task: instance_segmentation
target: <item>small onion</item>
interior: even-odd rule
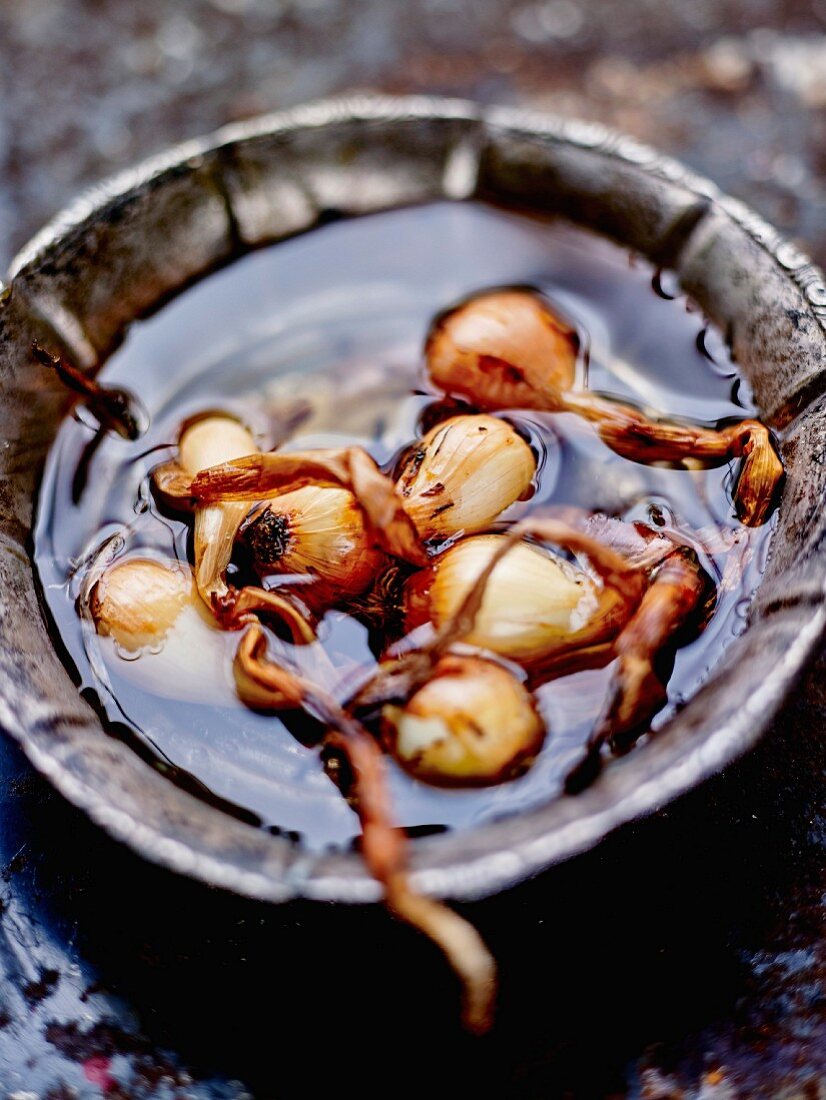
[[[194,520],[194,543],[195,575],[198,591],[208,605],[213,595],[223,595],[227,591],[224,575],[231,558],[235,537],[249,507],[242,501],[198,506]],[[259,451],[250,432],[238,421],[228,415],[212,415],[192,422],[182,433],[179,445],[179,462],[188,474],[194,475],[213,466],[255,453]]]
[[[119,561],[107,569],[92,591],[89,606],[98,634],[113,639],[118,655],[129,659],[117,664],[118,674],[143,690],[166,697],[206,704],[229,705],[233,697],[231,675],[224,635],[204,607],[195,587],[189,567],[174,561],[162,562],[152,559],[131,557]]]
[[[191,604],[193,597],[192,576],[189,569],[174,562],[165,564],[152,559],[132,557],[117,562],[106,571],[96,585],[90,598],[90,608],[99,634],[112,637],[119,647],[128,652],[137,652],[143,649],[156,646],[163,641],[186,606]]]
[[[274,573],[306,575],[317,582],[308,594],[314,603],[318,598],[329,604],[360,595],[368,588],[387,560],[365,522],[364,514],[353,494],[348,489],[332,486],[307,486],[279,496],[262,504],[253,511],[243,528],[244,536],[253,555],[256,567],[261,574]]]
[[[193,474],[228,461],[258,452],[258,448],[250,431],[236,419],[226,414],[217,414],[203,417],[188,424],[182,433],[179,444],[179,461],[187,472]]]
[[[415,693],[403,707],[387,706],[383,709],[383,734],[390,750],[405,769],[418,778],[437,785],[475,785],[493,783],[513,776],[526,767],[541,746],[545,731],[531,695],[512,673],[490,661],[473,657],[446,656],[436,666],[432,679]]]
[[[473,631],[464,639],[469,643],[488,649],[516,662],[526,664],[539,660],[588,625],[599,607],[599,587],[587,573],[547,550],[523,542],[513,547],[494,568],[489,578]],[[437,627],[452,617],[491,559],[504,535],[483,535],[465,539],[448,550],[427,570],[413,577],[406,591],[407,625],[410,630],[429,617]]]
[[[496,517],[526,493],[536,470],[536,462],[529,446],[506,421],[486,415],[463,415],[452,418],[433,428],[411,452],[396,486],[403,497],[405,510],[413,521],[420,536],[426,540],[446,538],[460,532],[473,533],[487,528]]]
[[[526,291],[511,290],[483,293],[440,318],[429,335],[426,348],[427,369],[433,382],[445,392],[464,397],[480,408],[493,409],[516,408],[559,409],[560,396],[574,385],[578,343],[575,333],[536,295]]]

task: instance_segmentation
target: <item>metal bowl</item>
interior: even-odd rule
[[[257,898],[281,902],[292,897],[349,902],[376,900],[380,891],[355,853],[310,855],[289,842],[234,820],[173,785],[102,728],[98,715],[81,697],[51,639],[39,602],[29,554],[33,509],[42,462],[58,425],[65,394],[29,355],[33,338],[64,349],[74,362],[93,371],[120,339],[129,323],[201,276],[255,247],[311,228],[332,214],[348,216],[437,199],[481,199],[570,218],[676,271],[682,287],[727,335],[739,368],[751,384],[762,418],[779,433],[787,476],[767,569],[750,608],[748,627],[729,646],[713,675],[659,735],[603,774],[586,792],[472,831],[418,840],[413,846],[414,884],[426,893],[459,900],[488,896],[594,845],[611,830],[666,803],[742,754],[760,738],[824,635],[826,448],[826,284],[810,260],[752,212],[676,162],[601,126],[442,99],[357,97],[322,103],[232,126],[155,158],[87,193],[44,228],[14,260],[0,305],[0,722],[63,795],[137,852],[178,872]]]

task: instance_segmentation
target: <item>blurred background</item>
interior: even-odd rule
[[[782,229],[804,240],[822,263],[826,251],[826,0],[164,0],[1,0],[0,5],[0,256],[6,257],[79,188],[170,143],[208,131],[224,123],[347,89],[447,93],[491,103],[523,104],[610,123],[681,158],[751,204]]]
[[[492,103],[525,105],[609,123],[681,159],[748,203],[826,264],[826,0],[121,0],[0,0],[0,260],[3,264],[48,217],[86,186],[168,145],[248,116],[346,90],[446,93]],[[549,901],[533,886],[502,909],[486,909],[480,924],[507,961],[516,905],[535,915],[519,929],[527,952],[544,950],[536,913],[560,910],[560,892],[601,891],[598,918],[587,903],[562,905],[564,934],[578,936],[563,976],[574,993],[552,1025],[525,1026],[524,1014],[483,1057],[475,1088],[512,1097],[637,1097],[649,1100],[826,1097],[826,860],[824,705],[820,664],[759,751],[725,777],[670,808],[654,839],[643,823],[559,877]],[[61,803],[5,740],[0,746],[0,1094],[2,1100],[238,1100],[303,1094],[299,1076],[286,1077],[276,1035],[231,997],[250,993],[233,982],[243,962],[273,952],[266,916],[249,905],[221,900],[211,928],[192,946],[169,914],[203,902],[117,848]],[[198,1013],[214,990],[203,974],[209,937],[222,944],[224,1011]],[[338,1065],[342,1082],[365,1092],[364,1049]],[[117,906],[127,883],[147,900],[130,919]],[[519,997],[548,997],[560,975],[542,972],[542,989],[519,989]],[[321,1035],[340,1026],[318,1005],[312,1020]],[[604,980],[599,995],[576,992],[599,972]],[[279,996],[278,974],[257,995]],[[398,1065],[382,1094],[398,1091]],[[591,949],[612,959],[595,968]],[[181,1000],[176,975],[193,993]]]

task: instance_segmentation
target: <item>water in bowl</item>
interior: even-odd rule
[[[239,635],[214,633],[192,669],[192,654],[144,653],[136,661],[82,627],[75,605],[86,561],[106,539],[120,532],[126,549],[185,559],[189,551],[187,524],[159,509],[149,489],[152,466],[172,456],[180,422],[209,408],[234,411],[255,431],[263,447],[363,444],[380,463],[389,463],[431,417],[435,396],[423,391],[422,346],[432,318],[452,303],[488,287],[529,284],[546,294],[580,330],[582,383],[652,409],[711,425],[754,412],[722,338],[677,288],[673,277],[588,231],[479,204],[445,202],[336,223],[246,256],[187,290],[153,316],[135,323],[99,377],[137,392],[151,415],[151,428],[137,443],[98,434],[81,409],[63,422],[46,464],[38,508],[34,556],[48,616],[81,691],[100,711],[113,735],[123,737],[171,779],[232,814],[317,850],[348,845],[361,833],[356,815],[327,776],[305,724],[251,712],[236,699],[229,666]],[[731,469],[692,470],[648,467],[618,457],[600,441],[590,426],[570,415],[514,417],[541,459],[535,495],[507,513],[513,518],[541,504],[564,503],[689,532],[719,589],[716,611],[700,637],[677,652],[665,709],[655,718],[654,731],[695,691],[743,623],[749,596],[759,580],[771,527],[744,529],[733,516]],[[520,778],[486,789],[442,790],[416,782],[390,762],[390,785],[396,820],[414,834],[466,828],[545,803],[560,793],[562,780],[599,712],[610,668],[571,675],[540,688],[537,696],[550,733],[534,766]],[[341,610],[325,616],[324,643],[339,669],[374,661],[367,627]]]

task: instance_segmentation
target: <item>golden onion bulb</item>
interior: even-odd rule
[[[309,594],[328,603],[359,595],[367,589],[385,563],[385,558],[366,524],[364,514],[350,490],[333,486],[307,486],[281,495],[262,504],[254,511],[244,526],[244,534],[259,572],[304,575],[317,582]]]
[[[194,552],[196,585],[205,602],[209,604],[213,594],[223,595],[227,590],[223,577],[231,558],[235,537],[249,507],[244,502],[228,502],[198,506],[194,519]],[[204,417],[189,424],[182,433],[179,444],[179,462],[186,472],[194,476],[203,470],[258,452],[252,433],[237,420],[227,415],[218,414]]]
[[[118,656],[128,658],[126,663],[118,662],[118,674],[140,688],[157,695],[196,702],[227,705],[234,696],[224,636],[204,607],[197,593],[189,567],[178,562],[132,557],[117,562],[106,570],[92,591],[89,604],[97,632],[113,641]]]
[[[529,664],[542,658],[587,625],[597,610],[599,602],[599,586],[587,573],[547,550],[524,542],[516,545],[496,564],[489,578],[473,631],[464,639],[468,643],[490,650],[518,663]],[[418,625],[426,611],[437,627],[454,615],[501,543],[502,535],[482,535],[463,540],[444,553],[425,574],[414,576],[407,595],[408,627]]]
[[[179,460],[182,467],[192,475],[216,465],[257,452],[258,448],[251,433],[240,421],[226,414],[217,414],[203,417],[193,421],[185,427],[179,442]]]
[[[551,311],[550,307],[535,294],[517,289],[483,293],[440,318],[429,335],[426,347],[427,368],[431,379],[442,391],[467,398],[477,407],[489,409],[518,408],[554,409],[560,407],[559,395],[571,389],[574,383],[578,343],[574,331]]]
[[[446,538],[461,532],[472,533],[483,530],[502,512],[526,494],[536,470],[536,462],[530,447],[506,421],[487,415],[462,415],[450,419],[432,429],[410,453],[396,487],[404,499],[404,509],[413,521],[421,538],[426,540]]]
[[[390,750],[404,768],[419,779],[438,785],[475,785],[493,783],[512,776],[527,766],[542,744],[545,730],[531,695],[512,673],[488,660],[473,657],[447,656],[436,665],[432,679],[417,691],[404,706],[386,706],[383,710],[383,734]]]
[[[117,562],[105,571],[92,592],[89,605],[99,634],[112,637],[119,647],[131,653],[156,646],[163,641],[186,606],[191,604],[193,597],[193,584],[190,569],[175,562],[163,563],[148,558],[132,557]]]

